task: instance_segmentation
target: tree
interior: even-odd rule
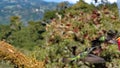
[[[64,10],[69,7],[68,4],[69,6],[69,2],[67,1],[66,1],[59,3],[57,6],[57,10],[59,11]]]
[[[53,10],[55,11],[48,11],[44,13],[44,18],[43,16],[44,20],[49,20],[55,18],[56,17],[55,13],[58,11]]]
[[[7,39],[11,34],[12,33],[9,25],[0,25],[0,40]]]
[[[20,22],[20,17],[18,16],[11,16],[10,19],[11,24],[10,22],[11,29],[16,30],[21,30],[22,24],[21,20]]]

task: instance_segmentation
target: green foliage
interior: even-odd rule
[[[44,14],[43,20],[49,20],[57,17],[56,14],[57,13],[62,14],[60,15],[64,16],[65,10],[69,8],[70,6],[69,2],[65,1],[64,2],[58,3],[58,4],[55,10],[50,11],[46,11]]]
[[[11,34],[10,26],[8,25],[0,25],[0,40],[7,39]]]
[[[22,22],[20,21],[20,17],[18,16],[12,16],[10,19],[10,23],[11,21],[10,25],[11,27],[10,28],[16,31],[19,30],[21,30],[22,26]]]
[[[79,0],[76,4],[72,6],[72,9],[76,10],[85,11],[83,12],[88,12],[94,9],[96,7],[94,5],[90,5],[82,0]]]
[[[45,11],[44,18],[46,20],[52,19],[56,17],[56,14],[54,14],[58,11],[47,11],[46,13]]]
[[[1,62],[0,60],[0,68],[13,68],[14,66],[9,63],[11,62],[7,61],[6,62],[2,60]]]
[[[67,9],[69,7],[69,3],[66,1],[62,2],[57,5],[57,11],[61,11]]]
[[[89,63],[88,66],[87,66],[83,63],[76,62],[72,64],[61,64],[61,62],[59,62],[61,59],[62,55],[64,57],[71,57],[73,56],[70,50],[72,46],[77,46],[78,49],[77,50],[78,53],[82,51],[86,48],[91,46],[90,43],[90,41],[94,39],[100,35],[102,33],[104,36],[104,30],[107,31],[110,29],[118,29],[120,25],[118,24],[119,20],[117,15],[116,17],[116,10],[113,11],[112,8],[104,8],[105,6],[97,10],[93,5],[90,5],[83,2],[85,1],[79,1],[78,3],[71,7],[65,10],[64,18],[63,16],[62,19],[58,18],[55,18],[57,19],[51,21],[51,23],[47,24],[46,28],[46,32],[44,34],[43,32],[44,42],[47,42],[43,45],[50,50],[48,53],[49,56],[47,56],[48,64],[47,62],[46,67],[55,67],[60,66],[58,67],[62,68],[61,66],[69,67],[71,68],[73,65],[73,68],[84,67],[88,67],[89,68]],[[119,59],[118,58],[120,55],[120,54],[116,48],[116,46],[109,45],[108,50],[103,51],[101,55],[106,61],[105,66],[110,67],[110,66],[112,63],[114,67],[115,66],[118,64],[119,60],[115,62],[115,59]],[[93,68],[96,66],[92,65]],[[55,42],[58,40],[59,40],[59,42]],[[74,38],[77,37],[77,40]],[[58,16],[62,16],[61,14]],[[43,49],[46,51],[48,50]],[[58,57],[60,58],[57,59],[57,57]],[[116,8],[115,5],[114,7]],[[63,52],[65,51],[65,53]],[[56,60],[60,60],[58,61]],[[96,10],[93,10],[94,9]],[[115,14],[114,12],[115,11]],[[61,39],[58,39],[59,38]],[[65,50],[64,49],[65,47]],[[113,64],[114,63],[116,64]]]
[[[60,11],[55,10],[46,12],[44,16],[44,20],[49,20],[52,22],[48,23],[45,22],[46,25],[43,25],[41,21],[36,21],[38,22],[33,21],[29,21],[27,25],[25,26],[22,25],[21,22],[20,18],[16,16],[15,17],[11,17],[11,24],[9,25],[1,25],[0,28],[0,38],[1,40],[4,39],[8,42],[17,47],[20,48],[26,49],[26,51],[31,51],[30,56],[39,60],[45,61],[46,65],[46,68],[61,68],[65,67],[70,68],[90,68],[91,65],[94,68],[94,65],[93,65],[86,63],[88,65],[85,65],[82,61],[78,61],[71,63],[63,63],[62,60],[65,57],[72,57],[74,56],[72,52],[72,47],[76,46],[77,47],[76,54],[78,54],[86,49],[86,48],[91,47],[90,42],[97,37],[101,35],[107,35],[103,32],[106,31],[108,31],[110,29],[115,29],[119,31],[119,27],[120,27],[117,10],[117,6],[116,8],[115,4],[108,4],[107,7],[102,5],[99,5],[96,9],[93,5],[85,3],[83,0],[80,0],[78,3],[69,8],[65,9],[64,10],[65,5],[63,4],[60,5]],[[104,58],[106,61],[105,65],[109,68],[109,67],[113,67],[111,66],[112,64],[114,68],[115,67],[119,68],[119,65],[118,65],[120,62],[118,59],[120,58],[120,54],[117,49],[116,45],[109,45],[107,48],[107,50],[103,50],[102,54],[100,56]],[[112,7],[114,6],[115,8]]]
[[[0,39],[3,40],[3,39],[15,46],[20,48],[24,48],[30,50],[34,50],[32,49],[35,45],[36,46],[41,42],[38,42],[44,38],[40,35],[45,31],[45,27],[42,27],[44,26],[40,23],[42,22],[36,22],[32,21],[28,23],[28,26],[22,26],[21,22],[20,21],[19,17],[15,16],[13,17],[11,17],[11,24],[9,25],[1,25],[0,28],[0,33],[1,31],[0,35]]]

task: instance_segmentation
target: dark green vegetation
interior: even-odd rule
[[[87,68],[94,67],[96,66],[88,63],[84,63],[80,61],[73,62],[72,64],[68,63],[68,64],[62,62],[63,57],[73,57],[71,50],[72,45],[73,46],[77,46],[77,49],[76,54],[80,53],[82,51],[86,49],[84,48],[90,47],[90,41],[99,36],[103,31],[107,31],[110,29],[114,29],[119,31],[120,24],[118,16],[118,12],[116,4],[111,4],[107,3],[106,5],[102,5],[102,4],[96,7],[93,5],[92,4],[90,5],[80,0],[79,2],[71,7],[67,8],[60,6],[60,10],[51,11],[46,13],[44,19],[44,21],[30,21],[29,20],[28,25],[24,26],[21,22],[20,18],[18,17],[11,17],[11,20],[10,25],[0,25],[0,38],[1,40],[5,40],[13,45],[23,52],[27,55],[32,57],[46,62],[46,68],[61,68],[65,67],[72,68]],[[106,60],[106,64],[105,62],[104,67],[111,68],[119,68],[120,66],[120,62],[119,57],[120,59],[120,53],[117,48],[117,45],[112,45],[108,44],[106,47],[107,49],[103,51],[100,55],[102,57]],[[49,20],[49,23],[45,23],[48,22]]]

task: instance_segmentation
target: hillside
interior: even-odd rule
[[[56,8],[57,3],[51,2],[46,2],[42,0],[0,0],[0,6],[1,4],[0,9],[0,23],[5,23],[3,24],[8,23],[9,23],[10,16],[20,16],[22,20],[22,21],[26,22],[30,20],[38,20],[42,18],[45,11],[52,10]]]

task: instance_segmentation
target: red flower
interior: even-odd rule
[[[77,27],[73,29],[73,32],[78,33],[79,29]]]
[[[85,35],[84,33],[84,38],[87,39],[88,39],[88,33],[86,33]]]
[[[104,14],[111,14],[109,13],[111,12],[108,11],[104,12]]]
[[[70,24],[66,24],[67,27],[68,25],[68,27],[72,25]]]
[[[117,40],[118,48],[120,52],[120,36]]]

